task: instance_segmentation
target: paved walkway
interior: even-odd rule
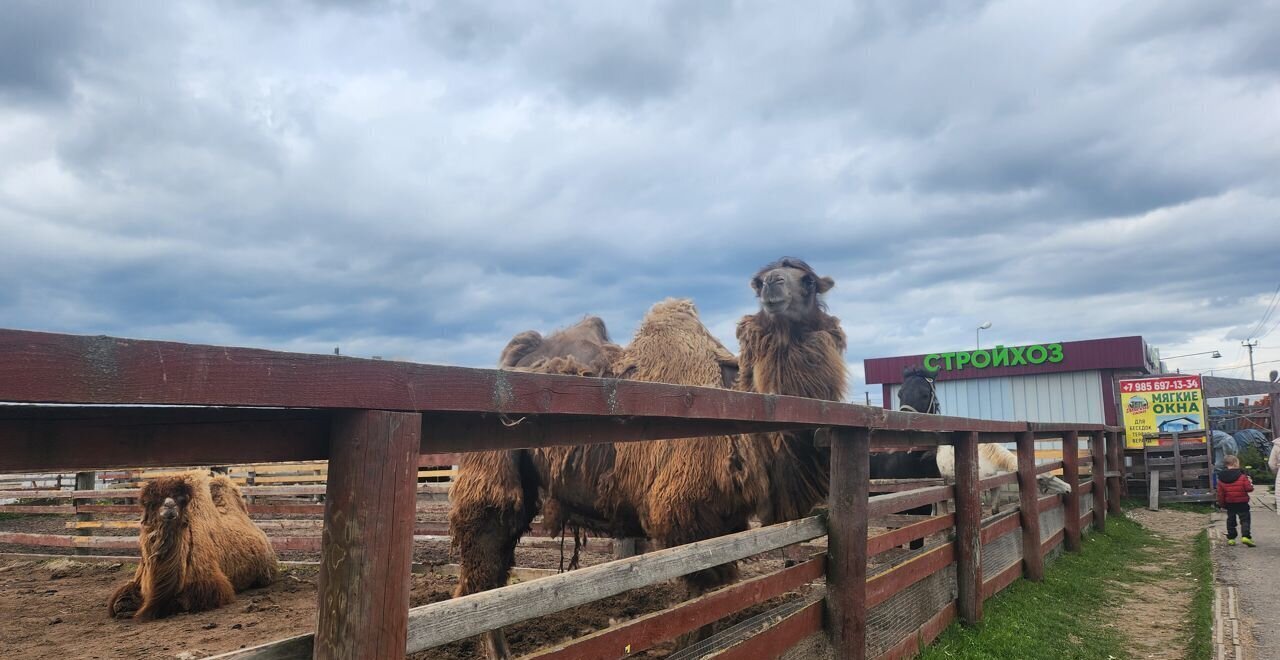
[[[1238,660],[1257,658],[1280,660],[1280,585],[1280,517],[1277,513],[1274,496],[1260,485],[1251,502],[1253,539],[1259,544],[1256,548],[1225,545],[1226,516],[1223,512],[1215,512],[1212,517],[1213,560],[1215,565],[1218,623],[1214,641],[1220,644],[1218,658]]]

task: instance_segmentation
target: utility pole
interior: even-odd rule
[[[1242,345],[1248,348],[1250,365],[1250,380],[1255,380],[1253,352],[1254,347],[1258,345],[1258,340],[1256,340],[1242,342]]]
[[[869,390],[865,392],[864,392],[866,399],[866,405],[869,406],[871,405],[869,396],[870,394]]]

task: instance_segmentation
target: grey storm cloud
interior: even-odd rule
[[[996,324],[984,337],[1003,344],[1135,334],[1178,352],[1222,348],[1229,359],[1263,314],[1280,279],[1280,85],[1279,14],[1273,2],[1199,3],[866,2],[799,7],[753,2],[556,3],[548,6],[302,0],[269,4],[234,2],[67,4],[21,2],[7,8],[0,39],[0,326],[323,351],[482,366],[492,364],[508,337],[527,328],[548,330],[596,313],[624,340],[649,305],[669,295],[694,298],[712,330],[732,347],[735,321],[755,307],[747,281],[756,268],[784,254],[799,256],[838,281],[828,300],[849,334],[853,375],[861,358],[967,346],[982,319]],[[1259,354],[1280,356],[1280,332],[1263,339]]]

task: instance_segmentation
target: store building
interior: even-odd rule
[[[938,371],[936,386],[942,413],[947,415],[992,420],[1121,424],[1115,380],[1159,373],[1159,354],[1139,336],[1123,337],[1005,347],[877,358],[864,360],[866,383],[882,385],[883,400],[885,408],[896,408],[904,368],[924,366]]]

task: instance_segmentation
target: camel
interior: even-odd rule
[[[666,548],[745,530],[753,516],[768,524],[802,516],[826,496],[827,464],[804,434],[762,434],[475,453],[463,457],[451,496],[450,530],[461,568],[455,598],[504,585],[514,561],[514,548],[541,508],[545,524],[553,529],[569,524],[618,537],[645,537]],[[744,376],[732,354],[706,330],[690,300],[666,300],[654,306],[645,317],[632,342],[624,349],[610,342],[602,320],[592,317],[546,338],[535,332],[521,333],[504,349],[499,368],[726,388],[732,384],[744,390],[840,398],[844,388],[843,337],[838,321],[823,312],[820,295],[834,284],[797,260],[784,260],[763,269],[752,281],[763,309],[739,323],[739,337],[752,373]],[[734,581],[737,567],[730,563],[684,577],[693,596]],[[500,630],[483,636],[487,655],[492,658],[510,655]],[[822,382],[823,374],[837,381]]]
[[[217,608],[234,602],[236,592],[273,583],[277,574],[276,556],[266,536],[250,519],[242,497],[236,485],[224,475],[211,478],[206,472],[194,471],[155,479],[143,485],[140,498],[143,509],[139,539],[141,560],[133,578],[114,592],[107,605],[112,617],[146,620],[164,617],[181,611],[194,612]]]

